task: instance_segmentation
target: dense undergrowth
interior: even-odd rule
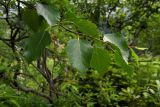
[[[6,85],[1,83],[0,88],[0,105],[6,107],[47,107],[51,106],[58,107],[93,107],[97,106],[106,107],[143,107],[159,107],[160,105],[160,68],[160,61],[158,57],[153,58],[144,56],[140,58],[139,65],[134,65],[134,70],[132,75],[128,75],[128,72],[124,72],[123,70],[118,67],[114,68],[110,68],[103,76],[97,74],[99,73],[94,71],[92,72],[88,72],[86,76],[82,76],[75,72],[61,73],[57,74],[61,79],[58,86],[56,90],[60,95],[55,96],[54,100],[53,105],[46,100],[40,97],[30,94],[24,93],[20,91],[14,90]],[[27,84],[34,86],[31,81]],[[5,64],[2,61],[1,64]],[[5,68],[1,68],[1,70]]]

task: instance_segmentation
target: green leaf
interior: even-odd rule
[[[48,23],[48,24],[52,26],[56,24],[60,17],[59,11],[55,8],[54,8],[51,6],[39,3],[36,4],[37,13],[42,16],[44,17],[44,18]]]
[[[40,56],[43,52],[46,46],[50,45],[51,41],[51,39],[49,33],[45,31],[46,32],[40,32],[36,33],[29,38],[26,43],[24,55],[28,62],[31,62],[39,57],[40,57]]]
[[[137,54],[136,54],[132,48],[130,48],[132,56],[135,60],[138,65],[139,58]]]
[[[95,48],[93,52],[93,53],[90,65],[92,65],[90,66],[101,73],[99,74],[103,74],[104,72],[105,71],[106,71],[109,66],[111,60],[109,54],[106,50],[99,48]]]
[[[117,64],[122,67],[128,66],[127,65],[120,54],[118,53],[120,52],[116,51],[115,50],[114,57],[116,64]]]
[[[128,65],[126,63],[123,59],[121,55],[120,55],[118,51],[115,51],[114,56],[115,63],[120,66],[123,70],[127,72],[129,76],[132,76],[133,75],[133,71],[131,67]]]
[[[28,24],[28,27],[34,31],[38,31],[41,26],[42,18],[43,17],[38,16],[37,12],[34,10],[30,10],[32,9],[25,8],[23,12],[22,19],[27,26]]]
[[[136,47],[135,48],[142,51],[149,49],[148,48]]]
[[[99,33],[96,25],[93,23],[89,21],[85,20],[78,20],[80,21],[76,21],[75,23],[77,26],[79,31],[80,31],[85,34],[89,36],[93,36],[96,37],[100,34],[97,33]]]
[[[67,11],[65,14],[65,19],[66,19],[75,23],[76,22],[80,20],[80,19],[75,13],[71,11]]]
[[[79,70],[79,71],[83,71],[82,72],[87,70],[90,65],[90,62],[92,54],[92,48],[91,43],[85,40],[73,39],[69,41],[67,45],[67,54],[71,63],[72,63],[73,67]]]
[[[119,48],[121,52],[122,56],[126,63],[128,63],[129,52],[127,44],[125,40],[120,34],[116,33],[112,34],[105,34],[103,40],[104,42],[108,42],[107,41],[113,44]]]
[[[9,106],[13,105],[11,106],[15,107],[20,107],[20,106],[16,100],[12,99],[9,99],[4,102]]]
[[[81,16],[77,16],[74,12],[70,11],[68,11],[67,13],[66,11],[65,18],[68,20],[74,22],[77,27],[79,31],[88,36],[98,37],[99,33],[98,29],[96,25],[90,21],[86,20],[83,20]]]

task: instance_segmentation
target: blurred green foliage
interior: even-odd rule
[[[5,0],[0,2],[0,107],[160,107],[160,51],[160,34],[159,30],[160,18],[159,12],[160,2],[156,0],[74,0],[21,0],[20,11],[18,7],[19,0]],[[9,14],[7,14],[7,10],[4,6],[8,7]],[[28,56],[24,54],[26,51],[30,54]],[[105,36],[107,40],[102,40],[103,36]],[[7,19],[7,15],[12,18]],[[30,63],[25,60],[28,58]],[[19,11],[23,13],[15,13]],[[106,35],[110,35],[108,39]],[[46,31],[47,35],[43,34]],[[37,1],[39,5],[37,7]]]

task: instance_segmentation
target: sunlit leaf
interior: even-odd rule
[[[147,50],[149,48],[138,47],[134,47],[137,49],[143,51],[143,50]]]
[[[132,48],[130,48],[132,56],[135,60],[138,65],[139,57],[138,56]]]
[[[129,51],[127,44],[125,40],[120,34],[116,33],[112,34],[105,34],[103,40],[104,42],[108,42],[107,41],[113,44],[119,48],[121,52],[122,56],[126,63],[128,63]]]
[[[89,21],[85,20],[80,20],[75,22],[78,27],[78,31],[79,30],[83,33],[87,35],[97,37],[98,35],[98,31],[97,26],[93,23]]]

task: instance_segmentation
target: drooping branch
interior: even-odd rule
[[[31,93],[36,95],[39,96],[43,97],[47,99],[51,102],[52,102],[52,98],[49,96],[43,93],[37,91],[31,88],[30,88],[20,85],[15,81],[11,83],[11,87],[18,90],[28,93]]]
[[[33,78],[33,76],[26,74],[18,72],[15,72],[13,78],[14,79],[10,82],[10,86],[15,89],[28,93],[30,93],[34,94],[38,96],[40,96],[44,98],[48,99],[48,101],[52,103],[53,100],[51,99],[53,98],[48,95],[44,93],[38,91],[32,88],[24,86],[17,82],[19,81],[17,80],[19,75],[25,75],[30,77]]]

